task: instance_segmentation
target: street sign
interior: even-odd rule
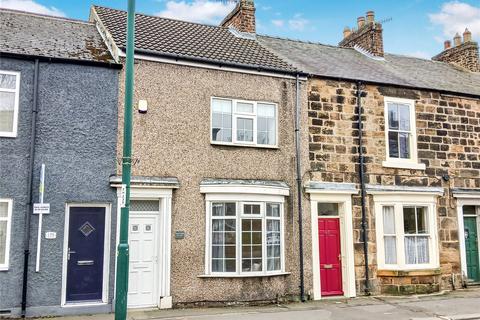
[[[126,203],[126,184],[122,184],[121,188],[121,192],[120,207],[123,208],[125,207]]]
[[[49,214],[50,212],[50,204],[48,203],[34,203],[33,206],[33,214]]]

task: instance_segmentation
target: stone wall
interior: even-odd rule
[[[364,149],[366,168],[366,183],[386,185],[443,187],[445,194],[437,201],[438,231],[441,270],[440,274],[413,276],[407,275],[384,275],[382,280],[378,282],[376,270],[376,252],[373,210],[373,198],[369,196],[367,207],[369,247],[369,261],[373,278],[374,292],[385,291],[385,284],[398,285],[416,282],[429,282],[416,291],[427,290],[427,285],[434,289],[450,287],[451,274],[460,275],[459,239],[455,201],[451,194],[452,188],[480,188],[480,100],[445,95],[435,92],[369,85],[364,88],[368,95],[362,99],[364,110]],[[313,79],[309,81],[308,94],[310,179],[314,181],[359,183],[358,173],[358,112],[355,83],[351,82]],[[426,170],[416,170],[389,168],[383,167],[382,162],[386,159],[385,141],[384,96],[414,99],[416,103],[416,117],[418,156],[420,162],[426,165]],[[361,214],[360,197],[354,195],[353,200],[354,237],[356,257],[355,261],[357,285],[358,290],[362,290],[364,275],[364,266],[361,236]],[[448,182],[441,177],[449,176]]]

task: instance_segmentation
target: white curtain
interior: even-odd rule
[[[394,206],[383,206],[383,227],[384,237],[385,259],[385,264],[397,264],[396,240],[395,225],[395,221]]]
[[[405,250],[406,264],[424,264],[429,263],[429,243],[428,236],[405,236]]]

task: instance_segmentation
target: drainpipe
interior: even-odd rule
[[[363,126],[362,119],[363,111],[361,102],[362,94],[363,93],[361,88],[362,84],[362,81],[357,81],[357,96],[358,118],[358,129],[359,133],[358,135],[359,141],[358,145],[359,147],[358,151],[359,161],[359,177],[361,192],[361,201],[362,223],[361,222],[364,257],[365,263],[365,288],[364,290],[366,295],[370,295],[369,267],[368,260],[368,237],[367,232],[366,209],[366,195],[364,173],[364,165],[363,142],[362,140],[363,136]]]
[[[300,273],[300,293],[301,301],[304,302],[306,301],[305,297],[304,280],[304,268],[303,245],[303,230],[302,213],[303,215],[302,206],[302,180],[300,156],[300,100],[299,89],[300,85],[299,74],[296,74],[296,95],[295,118],[295,136],[296,158],[296,173],[298,204],[298,214],[299,236],[299,251]]]
[[[34,84],[31,129],[31,136],[29,158],[28,180],[27,189],[28,198],[27,199],[27,207],[25,219],[24,238],[24,258],[23,273],[22,290],[21,313],[22,318],[25,318],[26,313],[28,278],[28,268],[30,252],[29,246],[30,238],[30,232],[32,208],[33,190],[33,181],[34,161],[35,151],[36,127],[38,108],[38,94],[39,60],[35,58],[34,71]]]

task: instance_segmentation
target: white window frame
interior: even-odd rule
[[[238,99],[234,99],[221,97],[211,97],[210,106],[210,143],[214,145],[221,145],[242,146],[246,147],[269,148],[278,148],[278,129],[279,121],[278,104],[273,102],[261,101],[254,101]],[[232,105],[232,142],[218,141],[213,140],[212,128],[213,124],[213,99],[231,101]],[[258,104],[265,104],[274,106],[275,110],[275,144],[270,145],[257,143],[257,108]],[[237,141],[237,118],[253,119],[253,142],[243,141]],[[253,113],[237,112],[237,103],[244,103],[253,104]]]
[[[386,194],[374,194],[374,201],[376,228],[377,252],[378,270],[399,270],[404,271],[430,269],[434,269],[439,268],[439,257],[437,220],[435,195],[414,193],[408,194]],[[429,257],[430,261],[426,264],[405,264],[405,253],[404,242],[405,236],[404,232],[403,207],[426,207],[428,221]],[[385,254],[383,224],[383,206],[394,206],[397,259],[397,264],[385,264]]]
[[[6,92],[15,93],[14,111],[13,116],[13,128],[11,132],[7,131],[0,131],[0,137],[17,137],[18,125],[19,103],[20,81],[20,72],[1,70],[0,69],[0,74],[4,74],[13,75],[16,77],[16,84],[15,89],[12,89],[0,88],[0,92]]]
[[[0,217],[0,221],[7,221],[6,239],[5,258],[5,263],[1,264],[0,265],[0,271],[7,271],[9,268],[9,255],[10,251],[11,233],[12,214],[13,206],[13,201],[12,199],[4,198],[0,198],[0,202],[8,203],[7,204],[7,217]]]
[[[383,161],[382,165],[385,167],[397,168],[412,169],[424,170],[426,166],[424,163],[419,163],[418,159],[417,144],[416,117],[415,104],[415,100],[391,97],[384,97],[385,140],[386,157],[386,161]],[[407,105],[409,106],[410,114],[410,158],[406,159],[400,158],[394,158],[390,157],[389,152],[389,140],[388,136],[389,130],[388,107],[389,103],[395,103]]]
[[[205,254],[205,274],[199,277],[256,277],[281,275],[288,274],[285,270],[285,250],[284,211],[284,195],[239,194],[227,194],[206,194],[206,231]],[[212,203],[227,202],[236,203],[236,216],[226,216],[225,219],[236,219],[236,272],[212,272],[212,264],[211,260],[212,254],[212,232],[211,228],[212,214]],[[262,219],[262,272],[242,272],[242,251],[241,234],[242,236],[241,223],[241,219]],[[280,246],[280,264],[280,270],[267,271],[266,223],[267,219],[280,220],[280,231],[281,237]],[[266,203],[276,203],[280,204],[280,217],[266,217]],[[243,204],[261,204],[261,214],[243,214]]]

